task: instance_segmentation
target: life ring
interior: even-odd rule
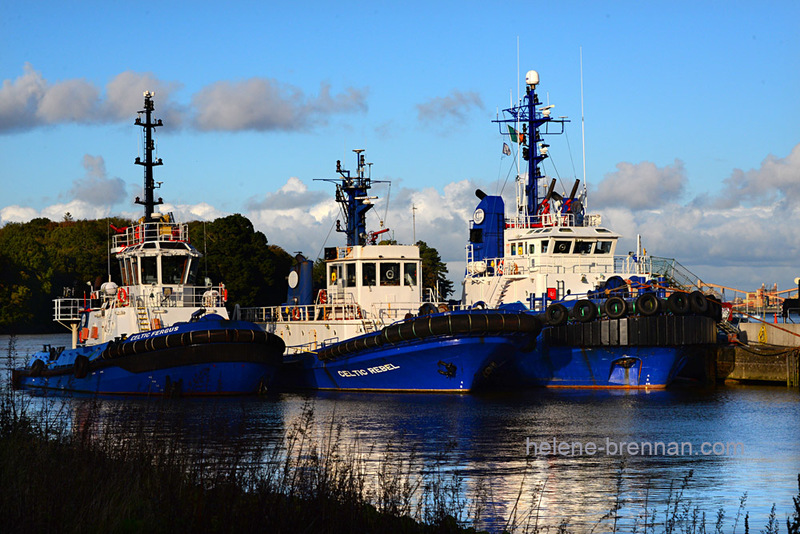
[[[335,283],[337,278],[336,272],[334,271],[332,271],[331,274],[331,283]]]
[[[300,320],[300,311],[298,307],[294,307],[296,308],[293,308],[291,316],[292,316],[292,320]]]
[[[503,275],[504,261],[502,259],[498,261],[496,270],[498,275]]]
[[[118,300],[121,305],[123,305],[127,304],[128,297],[128,293],[125,288],[119,288],[117,295]]]
[[[513,275],[517,275],[519,271],[518,265],[516,263],[512,263],[511,265],[511,269],[510,270]]]
[[[325,305],[323,304],[327,304],[327,292],[325,289],[321,289],[323,290],[320,290],[319,299],[319,303]]]
[[[362,312],[360,307],[356,307],[356,309],[355,313],[356,319],[362,319]]]
[[[331,310],[329,309],[328,308],[325,312],[325,313],[324,317],[326,321],[329,321],[331,317]]]

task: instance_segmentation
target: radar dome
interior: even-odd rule
[[[526,84],[529,86],[535,86],[539,84],[539,76],[538,72],[534,70],[531,70],[526,73]]]

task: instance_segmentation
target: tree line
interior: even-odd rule
[[[74,220],[67,213],[62,221],[39,218],[23,223],[8,223],[0,229],[0,334],[63,332],[63,328],[53,321],[53,299],[66,295],[81,296],[109,279],[122,284],[116,259],[109,260],[109,242],[113,227],[122,227],[136,223],[115,217],[99,220]],[[199,273],[200,279],[209,278],[215,283],[223,282],[228,290],[230,305],[237,304],[243,307],[279,305],[286,300],[287,277],[295,259],[281,247],[270,243],[264,233],[256,230],[247,218],[238,213],[209,222],[195,221],[188,223],[191,244],[203,254]],[[437,284],[443,299],[452,292],[452,283],[446,279],[447,269],[437,251],[423,242],[419,242],[423,263],[423,286],[435,288]],[[324,277],[314,285],[324,287]]]

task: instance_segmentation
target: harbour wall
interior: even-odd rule
[[[790,387],[798,387],[798,357],[800,353],[800,324],[765,322],[739,323],[739,329],[745,333],[747,344],[721,349],[717,352],[716,365],[716,380],[752,381],[782,383]]]

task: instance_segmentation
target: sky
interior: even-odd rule
[[[344,236],[332,230],[339,215],[332,184],[318,179],[335,178],[336,161],[355,171],[354,149],[364,149],[374,181],[375,206],[368,218],[368,230],[386,227],[400,244],[422,239],[440,251],[458,288],[463,272],[469,220],[477,202],[475,189],[502,194],[513,207],[515,166],[492,119],[516,98],[527,69],[540,72],[539,95],[569,120],[565,135],[553,137],[544,171],[568,191],[575,179],[586,176],[589,212],[602,214],[603,225],[625,236],[617,252],[633,250],[638,233],[650,255],[674,258],[706,282],[752,290],[764,283],[788,290],[800,274],[800,66],[800,2],[679,1],[663,2],[352,2],[52,2],[4,2],[0,26],[0,225],[39,217],[91,219],[112,215],[137,219],[143,212],[132,200],[142,194],[143,172],[133,161],[141,152],[141,129],[132,125],[146,90],[155,91],[155,116],[165,123],[157,132],[159,195],[179,220],[209,220],[241,212],[274,244],[316,259],[324,246],[342,245]]]

